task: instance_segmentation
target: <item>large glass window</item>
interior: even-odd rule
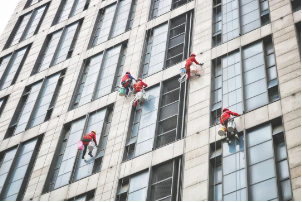
[[[65,126],[62,133],[61,142],[58,149],[56,154],[54,154],[58,157],[54,159],[51,166],[53,170],[49,175],[47,181],[45,188],[44,187],[45,192],[53,190],[66,185],[70,183],[81,179],[100,171],[102,159],[106,145],[111,119],[112,118],[111,109],[102,109],[88,115],[73,122],[69,125]],[[92,155],[93,153],[94,158],[88,158],[88,150],[84,159],[82,159],[82,151],[78,150],[77,142],[86,134],[92,131],[92,130],[96,130],[96,139],[98,144],[97,148],[93,150]]]
[[[231,40],[242,35],[269,23],[270,22],[269,13],[268,0],[260,0],[262,1],[254,0],[250,1],[242,0],[213,0],[213,34],[212,41],[213,46],[216,46]]]
[[[52,66],[62,62],[67,59],[71,57],[79,31],[81,26],[81,22],[76,22],[54,33],[49,35],[46,40],[40,53],[39,58],[36,63],[34,68],[33,73],[40,72]]]
[[[30,128],[40,124],[48,120],[50,117],[57,98],[60,87],[62,83],[64,72],[58,73],[34,84],[30,86],[26,87],[14,115],[9,128],[7,132],[6,137],[14,136]]]
[[[58,12],[56,16],[53,24],[56,24],[68,19],[69,18],[83,11],[88,8],[90,0],[62,0]]]
[[[38,8],[20,17],[20,18],[17,22],[15,27],[10,36],[7,42],[6,47],[12,46],[28,38],[29,38],[37,33],[45,15],[47,8],[47,4],[43,6]]]
[[[0,117],[2,113],[6,104],[8,97],[3,97],[5,98],[1,98],[0,101]]]
[[[184,83],[181,86],[176,77],[165,82],[160,86],[152,87],[146,91],[147,99],[143,104],[136,107],[132,118],[131,126],[132,130],[129,133],[127,138],[126,149],[124,153],[124,160],[131,159],[135,157],[151,151],[153,148],[157,148],[173,142],[181,138],[183,135],[184,126],[182,124],[184,120],[185,106],[184,99],[185,101],[185,91],[186,87]]]
[[[295,12],[299,10],[301,10],[301,1],[299,0],[291,0],[291,4],[293,12]]]
[[[221,114],[221,110],[226,107],[235,112],[242,114],[244,110],[247,112],[255,109],[274,101],[280,99],[279,92],[276,65],[273,45],[270,37],[243,48],[242,51],[235,51],[212,61],[213,69],[212,73],[213,77],[212,86],[212,108],[211,112],[212,120],[212,124],[219,123],[219,117]]]
[[[149,170],[121,179],[119,183],[117,195],[115,200],[122,201],[144,201],[148,200],[155,201],[177,201],[181,200],[181,195],[180,191],[182,186],[181,185],[181,158],[177,158],[168,162],[166,162],[154,167]]]
[[[191,0],[152,0],[152,2],[150,14],[150,19],[152,19],[164,14],[171,11],[171,10],[183,5],[190,1]]]
[[[25,7],[26,7],[26,8],[31,6],[43,0],[28,0]]]
[[[296,33],[298,45],[300,53],[301,53],[301,21],[295,24],[296,29]]]
[[[92,190],[90,191],[80,195],[78,195],[72,198],[68,199],[68,201],[94,201],[95,191],[96,190]]]
[[[136,8],[136,0],[120,0],[115,4],[113,4],[101,10],[100,11],[95,28],[91,41],[91,47],[98,45],[110,39],[123,33],[127,30],[132,27],[132,25],[134,17],[134,12]]]
[[[18,75],[25,60],[29,50],[29,46],[22,48],[0,59],[1,63],[0,64],[0,90],[6,88],[15,83],[16,80]]]
[[[210,145],[210,163],[210,195],[213,200],[236,201],[242,201],[249,200],[253,201],[278,200],[291,200],[292,196],[288,162],[287,157],[286,146],[284,139],[283,128],[281,118],[277,118],[268,123],[263,124],[249,130],[243,135],[239,135],[239,140],[235,138],[231,138],[231,143],[226,143],[225,140],[219,141]],[[245,144],[247,146],[246,155],[244,150]],[[249,169],[244,169],[246,164]],[[249,198],[246,197],[249,192]],[[246,136],[247,142],[244,141]]]
[[[85,104],[108,94],[112,92],[114,89],[118,79],[120,79],[122,73],[122,69],[125,59],[125,55],[126,45],[119,45],[115,47],[104,51],[104,52],[90,58],[85,61],[84,64],[82,75],[80,78],[77,89],[74,96],[73,106],[70,108],[75,108]]]
[[[0,184],[1,190],[0,199],[6,201],[14,201],[21,200],[25,192],[27,185],[28,180],[33,168],[41,142],[41,138],[35,138],[19,145],[19,146],[10,149],[5,151],[1,153],[0,174]]]
[[[243,201],[247,200],[246,194],[247,190],[246,191],[245,164],[244,138],[241,133],[239,136],[239,140],[235,138],[231,139],[231,143],[229,145],[225,140],[216,143],[216,149],[214,144],[211,145],[211,157],[210,155],[211,167],[210,174],[212,179],[210,187],[211,194],[214,200],[235,201]]]
[[[188,57],[190,45],[189,37],[191,34],[191,29],[192,13],[190,12],[173,19],[166,23],[152,29],[147,32],[148,37],[146,46],[144,59],[143,64],[143,71],[142,73],[143,77],[146,77],[156,73],[164,69],[174,65],[184,60]]]

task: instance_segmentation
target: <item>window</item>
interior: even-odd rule
[[[292,200],[292,196],[286,148],[284,140],[283,129],[281,118],[277,118],[268,123],[263,124],[253,128],[239,135],[239,140],[234,137],[229,145],[225,140],[215,142],[211,144],[210,149],[210,195],[213,200],[236,201],[243,201],[247,200],[252,201],[281,200]],[[247,164],[248,169],[244,168]],[[249,192],[249,198],[246,197]],[[244,148],[246,144],[247,149]]]
[[[295,24],[296,29],[296,33],[298,45],[300,53],[301,53],[301,22],[299,22]]]
[[[38,8],[20,17],[17,22],[6,44],[5,48],[7,48],[16,44],[26,39],[31,37],[37,33],[45,15],[48,5],[44,5],[44,6]]]
[[[38,3],[39,2],[43,0],[28,0],[25,7],[26,8]]]
[[[93,47],[102,43],[110,39],[123,33],[132,27],[132,25],[134,17],[134,12],[136,8],[136,0],[119,0],[117,4],[113,4],[103,9],[101,9],[95,27],[91,41],[91,47]]]
[[[61,22],[66,20],[71,17],[80,13],[86,9],[88,8],[90,0],[62,0],[61,3],[55,18],[54,21],[53,25]]]
[[[23,64],[29,51],[30,47],[29,46],[20,49],[0,59],[0,90],[1,90],[10,86],[15,83],[15,82]]]
[[[220,200],[243,201],[247,200],[246,195],[245,167],[244,146],[244,138],[242,134],[239,135],[239,140],[235,138],[231,139],[231,143],[229,145],[225,140],[216,143],[216,149],[214,143],[211,146],[211,153],[210,160],[211,164],[210,173],[212,180],[210,185],[210,189],[212,197],[216,200]]]
[[[123,65],[125,60],[125,55],[126,45],[117,45],[117,46],[107,50],[99,54],[88,59],[84,63],[84,67],[81,78],[80,78],[76,92],[74,96],[73,106],[70,108],[75,108],[81,106],[110,93],[114,90],[117,80],[120,79]]]
[[[95,190],[91,190],[93,191],[90,191],[86,193],[76,196],[72,198],[68,199],[68,201],[94,201]]]
[[[35,65],[34,71],[31,73],[34,74],[40,72],[52,66],[62,62],[71,57],[78,35],[81,26],[81,22],[76,22],[54,33],[49,35],[46,40],[39,55],[38,59]]]
[[[8,97],[3,97],[5,98],[1,98],[0,101],[0,117],[2,113],[6,104]]]
[[[51,191],[58,188],[66,185],[70,183],[81,179],[100,171],[101,167],[102,158],[104,154],[104,150],[106,146],[107,138],[109,131],[110,124],[112,116],[112,109],[102,109],[92,113],[71,123],[70,125],[65,125],[57,152],[56,153],[57,158],[54,158],[51,167],[53,168],[48,177],[44,189],[45,192]],[[88,150],[85,157],[86,159],[82,159],[82,151],[78,151],[77,142],[85,135],[93,130],[97,131],[96,138],[98,145],[97,149],[94,149],[92,154],[96,158],[87,158]]]
[[[159,16],[171,11],[171,10],[181,6],[190,1],[188,0],[152,0],[152,2],[150,14],[150,19],[153,19]]]
[[[12,148],[1,153],[0,174],[1,181],[0,185],[1,189],[0,199],[4,201],[13,201],[22,200],[24,194],[27,186],[27,182],[34,166],[35,161],[39,150],[42,139],[43,138],[39,137],[28,141],[19,145],[19,146]]]
[[[293,12],[295,12],[299,10],[301,10],[301,1],[297,0],[291,0],[291,4]]]
[[[234,0],[228,1],[214,0],[213,5],[213,32],[212,41],[213,47],[221,44],[240,36],[240,34],[245,34],[253,30],[270,23],[269,11],[268,0],[254,0],[250,1],[240,0]]]
[[[144,78],[156,73],[162,70],[178,63],[184,60],[188,57],[189,53],[190,43],[189,39],[191,34],[191,29],[192,13],[190,12],[173,19],[166,23],[152,29],[148,31],[147,35],[148,35],[146,44],[145,53],[142,70],[142,75]]]
[[[128,160],[151,151],[153,148],[157,148],[173,142],[183,137],[184,126],[181,124],[184,122],[185,106],[186,84],[184,83],[180,85],[177,78],[173,78],[163,83],[162,86],[156,86],[147,90],[146,93],[148,98],[142,105],[138,105],[134,111],[130,128],[133,128],[129,132],[127,139],[126,148],[124,154],[124,160]]]
[[[64,77],[64,72],[58,73],[34,84],[30,86],[26,87],[17,108],[12,120],[8,131],[7,132],[6,137],[14,136],[30,128],[40,124],[48,120],[50,117],[58,95],[62,81]]]
[[[118,190],[116,198],[117,201],[144,201],[148,200],[155,201],[180,201],[182,197],[181,196],[182,185],[181,180],[182,167],[181,166],[181,158],[177,158],[175,159],[164,163],[154,167],[149,170],[121,179],[119,183]]]
[[[221,109],[226,107],[240,114],[250,111],[280,99],[279,92],[276,65],[273,45],[270,37],[243,48],[243,51],[235,51],[224,56],[216,59],[212,61],[213,69],[212,74],[214,79],[212,82],[212,108],[211,113],[212,124],[219,123],[219,117],[221,114]],[[243,60],[241,62],[241,54]]]

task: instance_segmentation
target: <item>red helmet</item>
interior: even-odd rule
[[[140,78],[138,78],[137,81],[142,81],[142,79]]]
[[[223,112],[229,110],[228,108],[223,108],[222,112],[223,110]]]
[[[189,56],[192,57],[196,57],[196,54],[193,53]]]
[[[126,74],[130,74],[129,70],[128,72],[127,70]]]

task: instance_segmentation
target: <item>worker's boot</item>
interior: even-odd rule
[[[92,157],[93,157],[92,152],[91,150],[88,154]]]
[[[83,155],[82,158],[83,159],[85,159]]]
[[[195,76],[196,76],[200,77],[201,75],[196,73]]]

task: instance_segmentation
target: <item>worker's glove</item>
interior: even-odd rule
[[[205,63],[200,63],[202,64],[198,64],[201,66]]]

